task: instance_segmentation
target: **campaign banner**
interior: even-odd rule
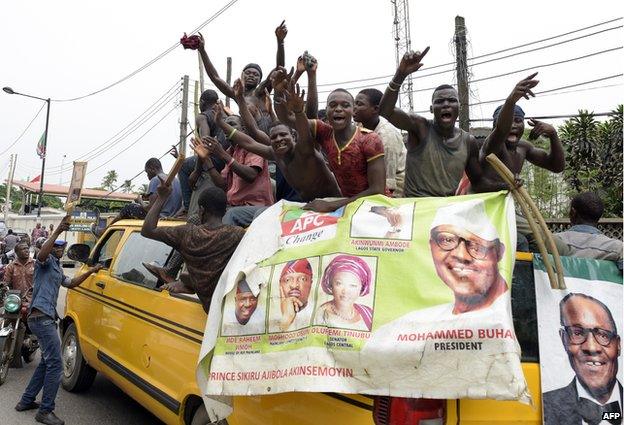
[[[253,222],[221,277],[212,300],[198,370],[199,385],[207,396],[272,394],[293,391],[359,393],[363,394],[452,399],[461,398],[516,400],[529,402],[530,398],[521,367],[520,353],[511,318],[510,291],[516,244],[514,203],[505,192],[446,198],[394,199],[379,195],[359,199],[332,213],[318,213],[301,209],[302,204],[282,203],[269,208]]]
[[[79,162],[75,161],[73,164],[73,169],[72,176],[68,193],[65,205],[65,210],[69,212],[73,210],[80,202],[85,176],[86,176],[87,162]]]
[[[545,425],[608,424],[622,424],[623,369],[621,353],[621,335],[623,323],[624,296],[622,282],[622,273],[614,262],[561,256],[565,274],[565,290],[551,289],[542,259],[535,255],[534,262],[534,272],[537,309],[543,415]]]

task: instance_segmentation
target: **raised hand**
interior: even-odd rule
[[[299,84],[295,84],[291,83],[287,91],[285,91],[286,103],[287,108],[291,111],[295,113],[299,113],[303,111],[305,104],[305,90],[300,90]]]
[[[219,100],[213,107],[212,109],[214,113],[214,118],[216,122],[219,122],[224,120],[224,115],[225,115],[223,103]]]
[[[534,77],[539,73],[535,72],[517,83],[509,97],[515,102],[516,102],[522,98],[529,99],[536,96],[531,90],[539,83],[539,80],[534,80]]]
[[[287,89],[290,84],[290,81],[292,77],[294,72],[294,68],[291,68],[290,72],[287,73],[285,68],[279,66],[273,74],[273,79],[271,82],[274,89],[276,93],[282,93]]]
[[[158,178],[160,182],[160,183],[156,190],[156,192],[159,198],[163,199],[167,199],[170,195],[172,191],[172,189],[171,185],[167,185],[165,180],[163,180],[159,175]]]
[[[423,52],[417,51],[416,52],[412,51],[405,53],[399,65],[398,70],[403,76],[406,76],[414,72],[415,72],[423,66],[422,60],[429,50],[427,46]]]
[[[179,154],[178,150],[176,145],[172,145],[171,144],[172,148],[168,153],[176,159],[178,158]]]
[[[304,55],[302,55],[298,57],[296,67],[296,72],[299,74],[303,74],[306,70],[306,64],[305,60]]]
[[[56,231],[58,235],[59,234],[61,233],[69,230],[71,219],[72,218],[70,215],[66,215],[58,226]]]
[[[234,82],[233,87],[234,94],[235,96],[235,100],[240,100],[244,99],[244,85],[242,80],[237,78]]]
[[[547,123],[533,119],[529,119],[528,124],[533,127],[528,137],[529,140],[534,140],[543,135],[549,138],[555,137],[556,133],[556,129],[551,125]]]
[[[275,34],[278,41],[279,42],[283,42],[286,37],[288,30],[284,19],[281,24],[275,29]]]
[[[199,38],[198,45],[198,49],[204,49],[205,47],[205,40],[203,36],[199,31],[198,34]]]
[[[209,159],[210,153],[209,146],[201,141],[195,138],[192,138],[190,147],[194,151],[198,158],[205,161],[208,157]]]
[[[226,154],[226,153],[222,146],[217,139],[213,137],[207,136],[202,139],[202,143],[208,150],[209,154],[213,154],[221,158],[223,158]]]

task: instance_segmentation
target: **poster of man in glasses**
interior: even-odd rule
[[[536,277],[536,295],[538,306],[540,361],[542,376],[543,410],[545,424],[575,425],[622,424],[622,370],[621,366],[622,285],[598,279],[601,273],[599,269],[590,279],[566,278],[567,290],[550,290]],[[584,260],[599,263],[607,263],[594,260]]]

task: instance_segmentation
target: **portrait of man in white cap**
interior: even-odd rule
[[[473,200],[453,204],[439,209],[431,225],[429,245],[436,271],[441,280],[452,290],[455,298],[452,310],[454,315],[480,310],[490,307],[500,295],[506,292],[508,287],[498,268],[498,263],[502,260],[505,248],[499,237],[497,230],[490,222],[485,212],[483,200]]]
[[[222,335],[232,336],[243,335],[251,335],[263,333],[265,328],[264,316],[262,308],[258,309],[259,303],[258,296],[254,295],[246,280],[243,279],[237,283],[235,294],[229,294],[226,303],[226,312],[223,319]]]

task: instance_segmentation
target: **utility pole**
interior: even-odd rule
[[[232,59],[231,57],[227,57],[227,66],[226,77],[226,81],[229,86],[231,86],[232,70]],[[230,108],[230,98],[226,96],[226,107]]]
[[[186,141],[188,118],[188,103],[189,81],[189,76],[184,74],[183,81],[183,89],[181,111],[180,130],[179,153],[185,156],[186,152]]]
[[[17,160],[17,154],[11,154],[10,160],[10,164],[8,178],[6,186],[6,195],[4,207],[4,221],[8,226],[8,216],[11,206],[11,195],[12,183]]]
[[[393,11],[393,32],[395,44],[396,66],[398,67],[401,60],[404,54],[411,50],[410,22],[409,19],[409,0],[391,0]],[[412,77],[410,74],[405,80],[399,92],[399,108],[409,108],[410,111],[413,111],[413,97],[412,92],[413,88]]]
[[[470,114],[469,107],[469,91],[466,35],[467,31],[464,18],[460,16],[455,16],[455,36],[454,38],[456,50],[456,67],[458,91],[460,104],[459,117],[459,125],[462,130],[469,131]]]

